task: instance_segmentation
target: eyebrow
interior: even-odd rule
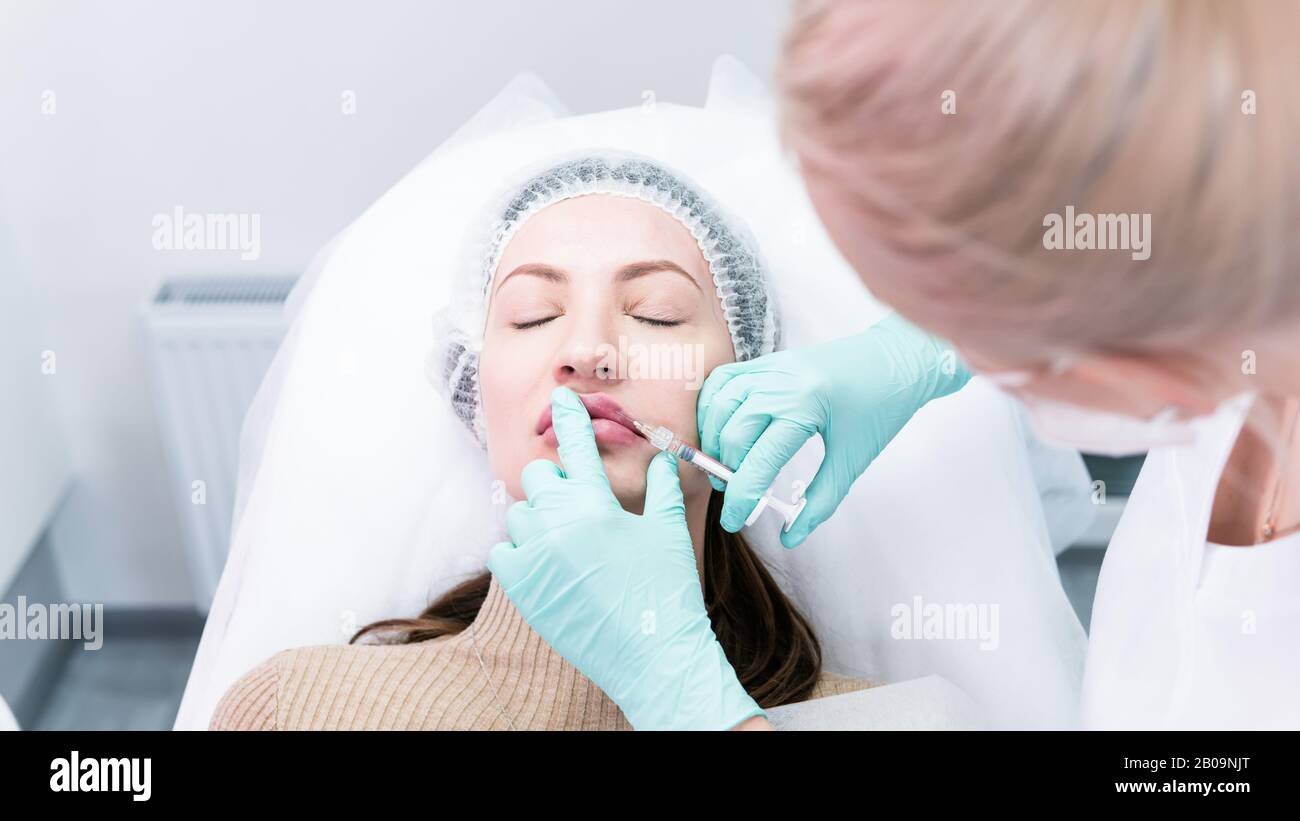
[[[631,263],[620,268],[616,276],[617,281],[628,281],[652,273],[663,271],[675,272],[686,278],[697,290],[701,290],[694,277],[675,263],[669,260],[661,259]]]
[[[665,271],[675,272],[686,278],[697,290],[702,290],[694,277],[671,260],[661,259],[630,263],[619,268],[614,279],[619,282],[626,282],[653,273]],[[568,281],[567,273],[562,269],[542,263],[526,263],[515,268],[495,286],[498,291],[509,278],[517,274],[536,276],[553,283],[563,283]]]

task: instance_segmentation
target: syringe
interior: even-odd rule
[[[662,426],[651,427],[635,420],[631,423],[649,442],[657,448],[674,454],[678,458],[725,482],[730,482],[735,474],[721,463],[707,456],[691,445],[677,437],[668,429]],[[770,489],[760,498],[745,524],[750,526],[757,520],[764,509],[769,506],[780,513],[784,520],[783,531],[788,532],[806,504],[806,498],[800,497],[796,503],[789,503],[775,497]]]

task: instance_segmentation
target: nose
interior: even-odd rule
[[[615,334],[611,321],[600,312],[589,312],[585,316],[571,323],[570,331],[558,344],[554,364],[554,378],[557,385],[564,385],[579,393],[586,393],[608,390],[623,380],[625,372],[621,359],[622,353],[613,338]]]

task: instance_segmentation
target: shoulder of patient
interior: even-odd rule
[[[228,688],[215,708],[209,725],[209,729],[276,729],[279,696],[284,684],[309,670],[321,670],[323,662],[337,661],[341,656],[361,655],[379,647],[372,645],[333,645],[323,644],[298,647],[278,651],[243,674]]]
[[[410,644],[324,644],[301,646],[278,651],[246,672],[227,689],[213,714],[209,729],[271,729],[264,724],[278,714],[278,698],[286,688],[326,686],[339,687],[352,678],[363,679],[378,669],[401,670],[407,665],[426,664],[441,657],[441,652],[431,657],[428,651],[442,643],[435,640]],[[368,693],[360,692],[358,696],[364,698]]]
[[[823,670],[820,674],[812,692],[807,700],[812,700],[879,686],[880,682],[863,679]]]
[[[335,677],[347,674],[343,671],[355,668],[350,664],[335,666],[347,657],[373,656],[375,662],[385,655],[398,662],[416,645],[352,645],[338,644],[304,646],[278,651],[245,673],[229,687],[214,711],[209,729],[229,730],[252,729],[278,729],[280,692],[285,685],[304,675],[318,676],[325,670]],[[878,686],[877,682],[822,670],[807,700],[813,700]]]

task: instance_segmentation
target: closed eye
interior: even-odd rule
[[[658,327],[670,327],[682,324],[681,320],[665,320],[629,314],[633,318],[642,323]]]
[[[523,330],[539,326],[551,321],[559,316],[555,316],[545,317],[521,323],[511,322],[512,327],[518,330]]]

